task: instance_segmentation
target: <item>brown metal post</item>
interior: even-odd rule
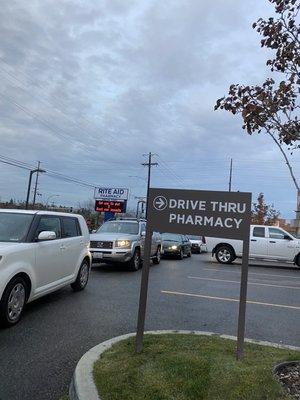
[[[144,259],[142,271],[141,282],[140,296],[139,303],[138,320],[137,325],[137,330],[135,346],[135,352],[139,354],[142,350],[144,331],[147,300],[148,286],[149,273],[150,265],[151,249],[152,235],[152,230],[148,224],[146,230],[145,242],[144,255]]]
[[[243,241],[243,251],[241,273],[240,296],[239,308],[238,323],[237,345],[236,354],[237,361],[243,359],[244,349],[245,325],[246,307],[247,297],[248,275],[249,251],[249,247],[250,239],[248,235]]]

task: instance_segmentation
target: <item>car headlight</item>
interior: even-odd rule
[[[179,247],[176,245],[172,245],[171,248],[173,250],[175,250]]]
[[[123,248],[130,248],[131,246],[131,241],[127,240],[117,240],[116,243],[116,247]]]

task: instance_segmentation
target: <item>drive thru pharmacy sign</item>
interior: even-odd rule
[[[136,351],[140,352],[142,348],[147,296],[148,280],[150,261],[152,232],[156,231],[192,235],[200,235],[243,240],[243,252],[238,329],[237,358],[242,358],[245,326],[245,315],[247,291],[249,247],[249,241],[251,217],[251,194],[239,192],[202,191],[190,190],[162,189],[150,189],[147,207],[148,218],[145,242],[145,253],[142,275],[136,343]]]

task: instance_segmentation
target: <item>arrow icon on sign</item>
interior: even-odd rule
[[[153,205],[155,209],[160,211],[164,210],[167,206],[168,203],[166,198],[163,196],[158,196],[154,199],[153,204]]]

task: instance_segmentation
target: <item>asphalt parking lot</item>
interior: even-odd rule
[[[0,331],[1,356],[0,361],[0,400],[34,400],[59,399],[61,395],[67,392],[69,383],[76,364],[84,352],[98,343],[114,336],[135,331],[138,303],[141,271],[136,273],[126,271],[121,268],[104,266],[93,268],[89,284],[84,292],[74,293],[68,288],[47,296],[28,305],[23,320],[12,329]],[[182,261],[172,260],[163,260],[161,265],[151,267],[150,278],[148,312],[146,322],[146,329],[178,329],[203,330],[236,335],[239,291],[240,265],[224,266],[211,261],[209,255],[201,254]],[[249,269],[249,276],[246,337],[250,338],[300,346],[300,270],[286,266],[278,267],[252,264]]]

